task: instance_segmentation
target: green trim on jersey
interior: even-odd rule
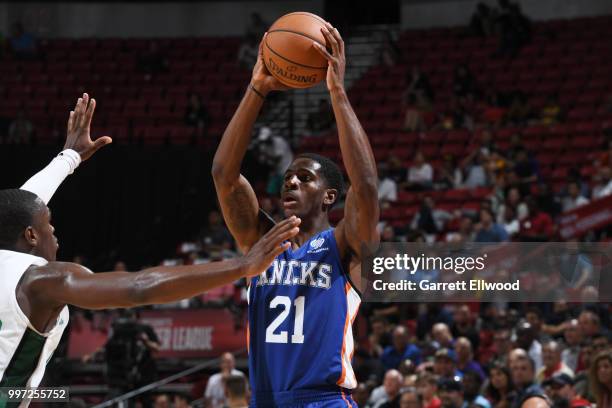
[[[25,331],[23,336],[4,373],[3,377],[0,381],[0,387],[25,387],[29,379],[37,367],[46,341],[46,337],[40,335],[28,327]]]

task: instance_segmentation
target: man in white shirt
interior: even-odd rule
[[[220,365],[221,371],[211,376],[207,384],[205,392],[206,408],[224,408],[226,401],[224,379],[230,376],[244,376],[244,373],[235,369],[235,361],[234,356],[230,353],[225,353],[221,356]]]
[[[568,196],[563,201],[563,211],[569,211],[581,206],[589,203],[589,200],[580,194],[580,188],[578,182],[574,181],[570,181],[568,185]]]
[[[426,190],[431,189],[433,180],[433,169],[431,165],[425,162],[425,158],[421,152],[417,152],[415,156],[413,164],[410,166],[408,174],[408,188],[414,190]]]

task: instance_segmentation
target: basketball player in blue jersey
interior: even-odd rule
[[[291,248],[279,255],[265,272],[249,281],[249,361],[252,396],[251,407],[356,407],[350,395],[357,383],[351,364],[354,346],[351,327],[360,303],[360,264],[363,244],[377,244],[379,239],[376,227],[379,218],[376,165],[368,139],[348,100],[344,85],[345,62],[344,44],[337,30],[328,24],[322,31],[332,52],[313,42],[313,46],[328,60],[327,83],[336,120],[342,157],[351,183],[347,193],[343,219],[335,228],[331,228],[328,217],[330,210],[343,194],[343,176],[337,165],[327,158],[313,154],[302,154],[295,159],[285,173],[281,196],[285,217],[297,216],[301,219],[300,232],[291,241]],[[268,73],[263,62],[260,48],[260,55],[253,71],[251,83],[224,134],[214,159],[212,173],[226,223],[242,251],[247,251],[274,224],[260,208],[253,189],[245,177],[240,174],[241,163],[247,150],[254,123],[268,92],[287,89]]]

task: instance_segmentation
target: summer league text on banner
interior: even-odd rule
[[[571,302],[612,302],[612,243],[584,243],[572,242],[514,243],[465,243],[459,244],[433,243],[383,243],[362,261],[362,284],[363,300],[371,302],[430,302],[471,301],[544,302],[564,301]]]

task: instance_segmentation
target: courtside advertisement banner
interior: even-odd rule
[[[362,262],[362,284],[363,300],[371,302],[485,302],[612,302],[612,243],[549,242],[535,243],[464,243],[460,244],[383,243]]]

